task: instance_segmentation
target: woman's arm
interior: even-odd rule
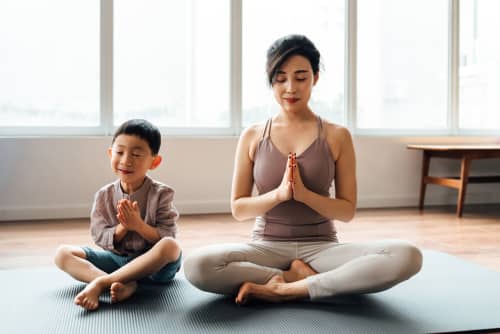
[[[283,201],[289,200],[292,196],[292,191],[291,184],[288,180],[289,168],[284,173],[282,184],[276,189],[264,194],[257,196],[252,196],[252,191],[254,183],[253,176],[253,155],[262,131],[258,126],[254,126],[247,129],[241,134],[236,151],[232,184],[231,203],[231,209],[234,218],[240,221],[262,215]]]
[[[350,221],[354,217],[356,206],[357,197],[356,168],[354,148],[351,136],[347,128],[336,127],[329,127],[329,133],[327,133],[327,139],[333,155],[336,156],[335,185],[335,198],[332,198],[320,195],[309,190],[304,186],[300,177],[300,171],[297,166],[296,181],[294,187],[294,199],[303,203],[310,207],[325,217],[332,219],[337,219],[346,222]]]

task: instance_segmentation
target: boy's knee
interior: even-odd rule
[[[66,265],[68,258],[72,257],[73,255],[72,251],[72,247],[68,245],[61,245],[57,248],[54,259],[54,263],[61,269],[63,269]]]
[[[165,237],[161,239],[160,239],[155,246],[159,249],[163,258],[168,259],[170,263],[171,262],[175,261],[179,258],[181,250],[180,246],[179,245],[176,240],[170,237]]]

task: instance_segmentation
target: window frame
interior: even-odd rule
[[[392,129],[388,128],[370,129],[362,129],[357,127],[357,114],[356,83],[357,68],[356,64],[357,48],[357,0],[345,0],[346,16],[345,24],[344,85],[344,117],[347,126],[354,135],[365,136],[492,136],[498,135],[498,130],[492,129],[459,129],[459,122],[459,23],[460,0],[448,0],[448,70],[447,125],[445,129],[428,130],[424,129]],[[0,136],[104,136],[111,135],[116,128],[113,123],[113,0],[100,0],[100,126],[94,127],[22,127],[0,126]],[[230,105],[229,127],[162,127],[160,131],[169,135],[183,137],[212,136],[238,136],[242,130],[242,0],[228,0],[230,5],[229,30],[230,50],[229,107]]]

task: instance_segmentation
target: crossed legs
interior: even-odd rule
[[[75,304],[79,305],[88,310],[95,310],[99,305],[99,297],[106,289],[110,289],[112,302],[118,302],[129,298],[135,291],[137,287],[137,280],[151,275],[157,272],[167,264],[176,261],[180,255],[180,248],[175,240],[171,238],[163,238],[154,245],[150,250],[136,258],[124,266],[111,273],[106,273],[95,266],[87,260],[85,252],[80,247],[64,245],[58,248],[54,261],[58,267],[76,279],[83,282],[89,283],[75,298]]]
[[[422,253],[414,246],[406,242],[389,240],[364,243],[341,244],[326,242],[299,243],[267,242],[263,248],[258,242],[240,245],[220,245],[204,248],[185,261],[185,276],[196,286],[207,291],[230,294],[236,294],[236,303],[244,303],[253,298],[277,302],[294,299],[318,299],[343,294],[353,294],[377,292],[387,289],[413,276],[420,270],[422,263]]]

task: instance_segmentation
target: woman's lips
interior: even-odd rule
[[[300,100],[297,98],[284,98],[285,102],[286,100],[287,102],[292,104],[297,102],[298,101]]]

